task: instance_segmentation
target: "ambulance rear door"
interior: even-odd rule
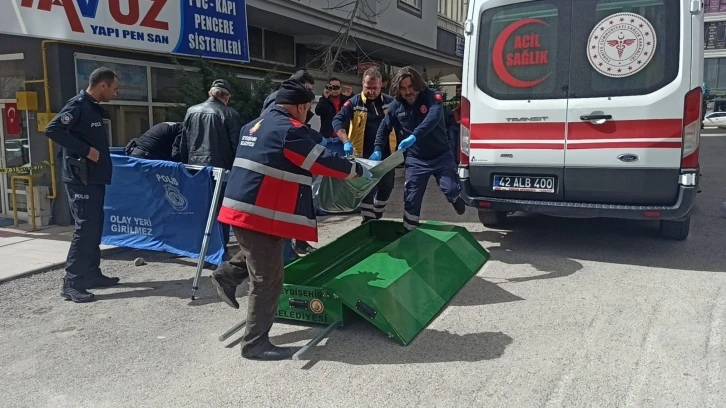
[[[570,50],[570,33],[572,5],[570,0],[515,1],[509,0],[481,0],[472,2],[468,18],[474,23],[467,48],[462,107],[470,131],[468,153],[470,184],[475,195],[502,198],[559,201],[563,199],[563,180],[564,174]]]
[[[691,83],[691,17],[689,0],[572,0],[573,25],[570,40],[570,69],[567,135],[565,154],[564,197],[565,201],[609,204],[671,205],[677,200],[681,167],[684,106],[687,94],[694,87]]]

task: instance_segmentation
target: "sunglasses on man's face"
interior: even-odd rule
[[[332,85],[328,84],[327,86],[326,84],[326,89],[331,90],[340,90],[341,88],[341,86],[339,85]]]

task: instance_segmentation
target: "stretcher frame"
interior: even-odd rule
[[[192,286],[191,301],[196,300],[195,296],[196,292],[199,288],[198,283],[204,268],[206,254],[209,246],[209,242],[214,224],[216,221],[216,210],[220,199],[223,183],[226,182],[229,172],[221,168],[213,167],[212,174],[215,181],[215,187],[213,191],[213,196],[209,211],[203,239],[194,280]],[[205,166],[191,165],[184,165],[187,170],[194,170],[199,171],[205,168]]]

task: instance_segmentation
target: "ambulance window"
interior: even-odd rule
[[[609,0],[573,0],[573,14],[578,16],[572,28],[570,98],[643,95],[656,91],[673,81],[678,75],[680,55],[680,36],[681,0],[637,0],[633,1]]]
[[[484,93],[501,100],[530,99],[557,99],[566,98],[566,87],[568,78],[569,39],[571,4],[570,0],[545,0],[520,3],[485,10],[481,15],[476,67],[477,85]]]

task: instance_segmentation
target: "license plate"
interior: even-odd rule
[[[498,175],[494,177],[494,181],[492,189],[496,191],[531,192],[536,193],[555,193],[555,177],[527,176],[512,176]]]

